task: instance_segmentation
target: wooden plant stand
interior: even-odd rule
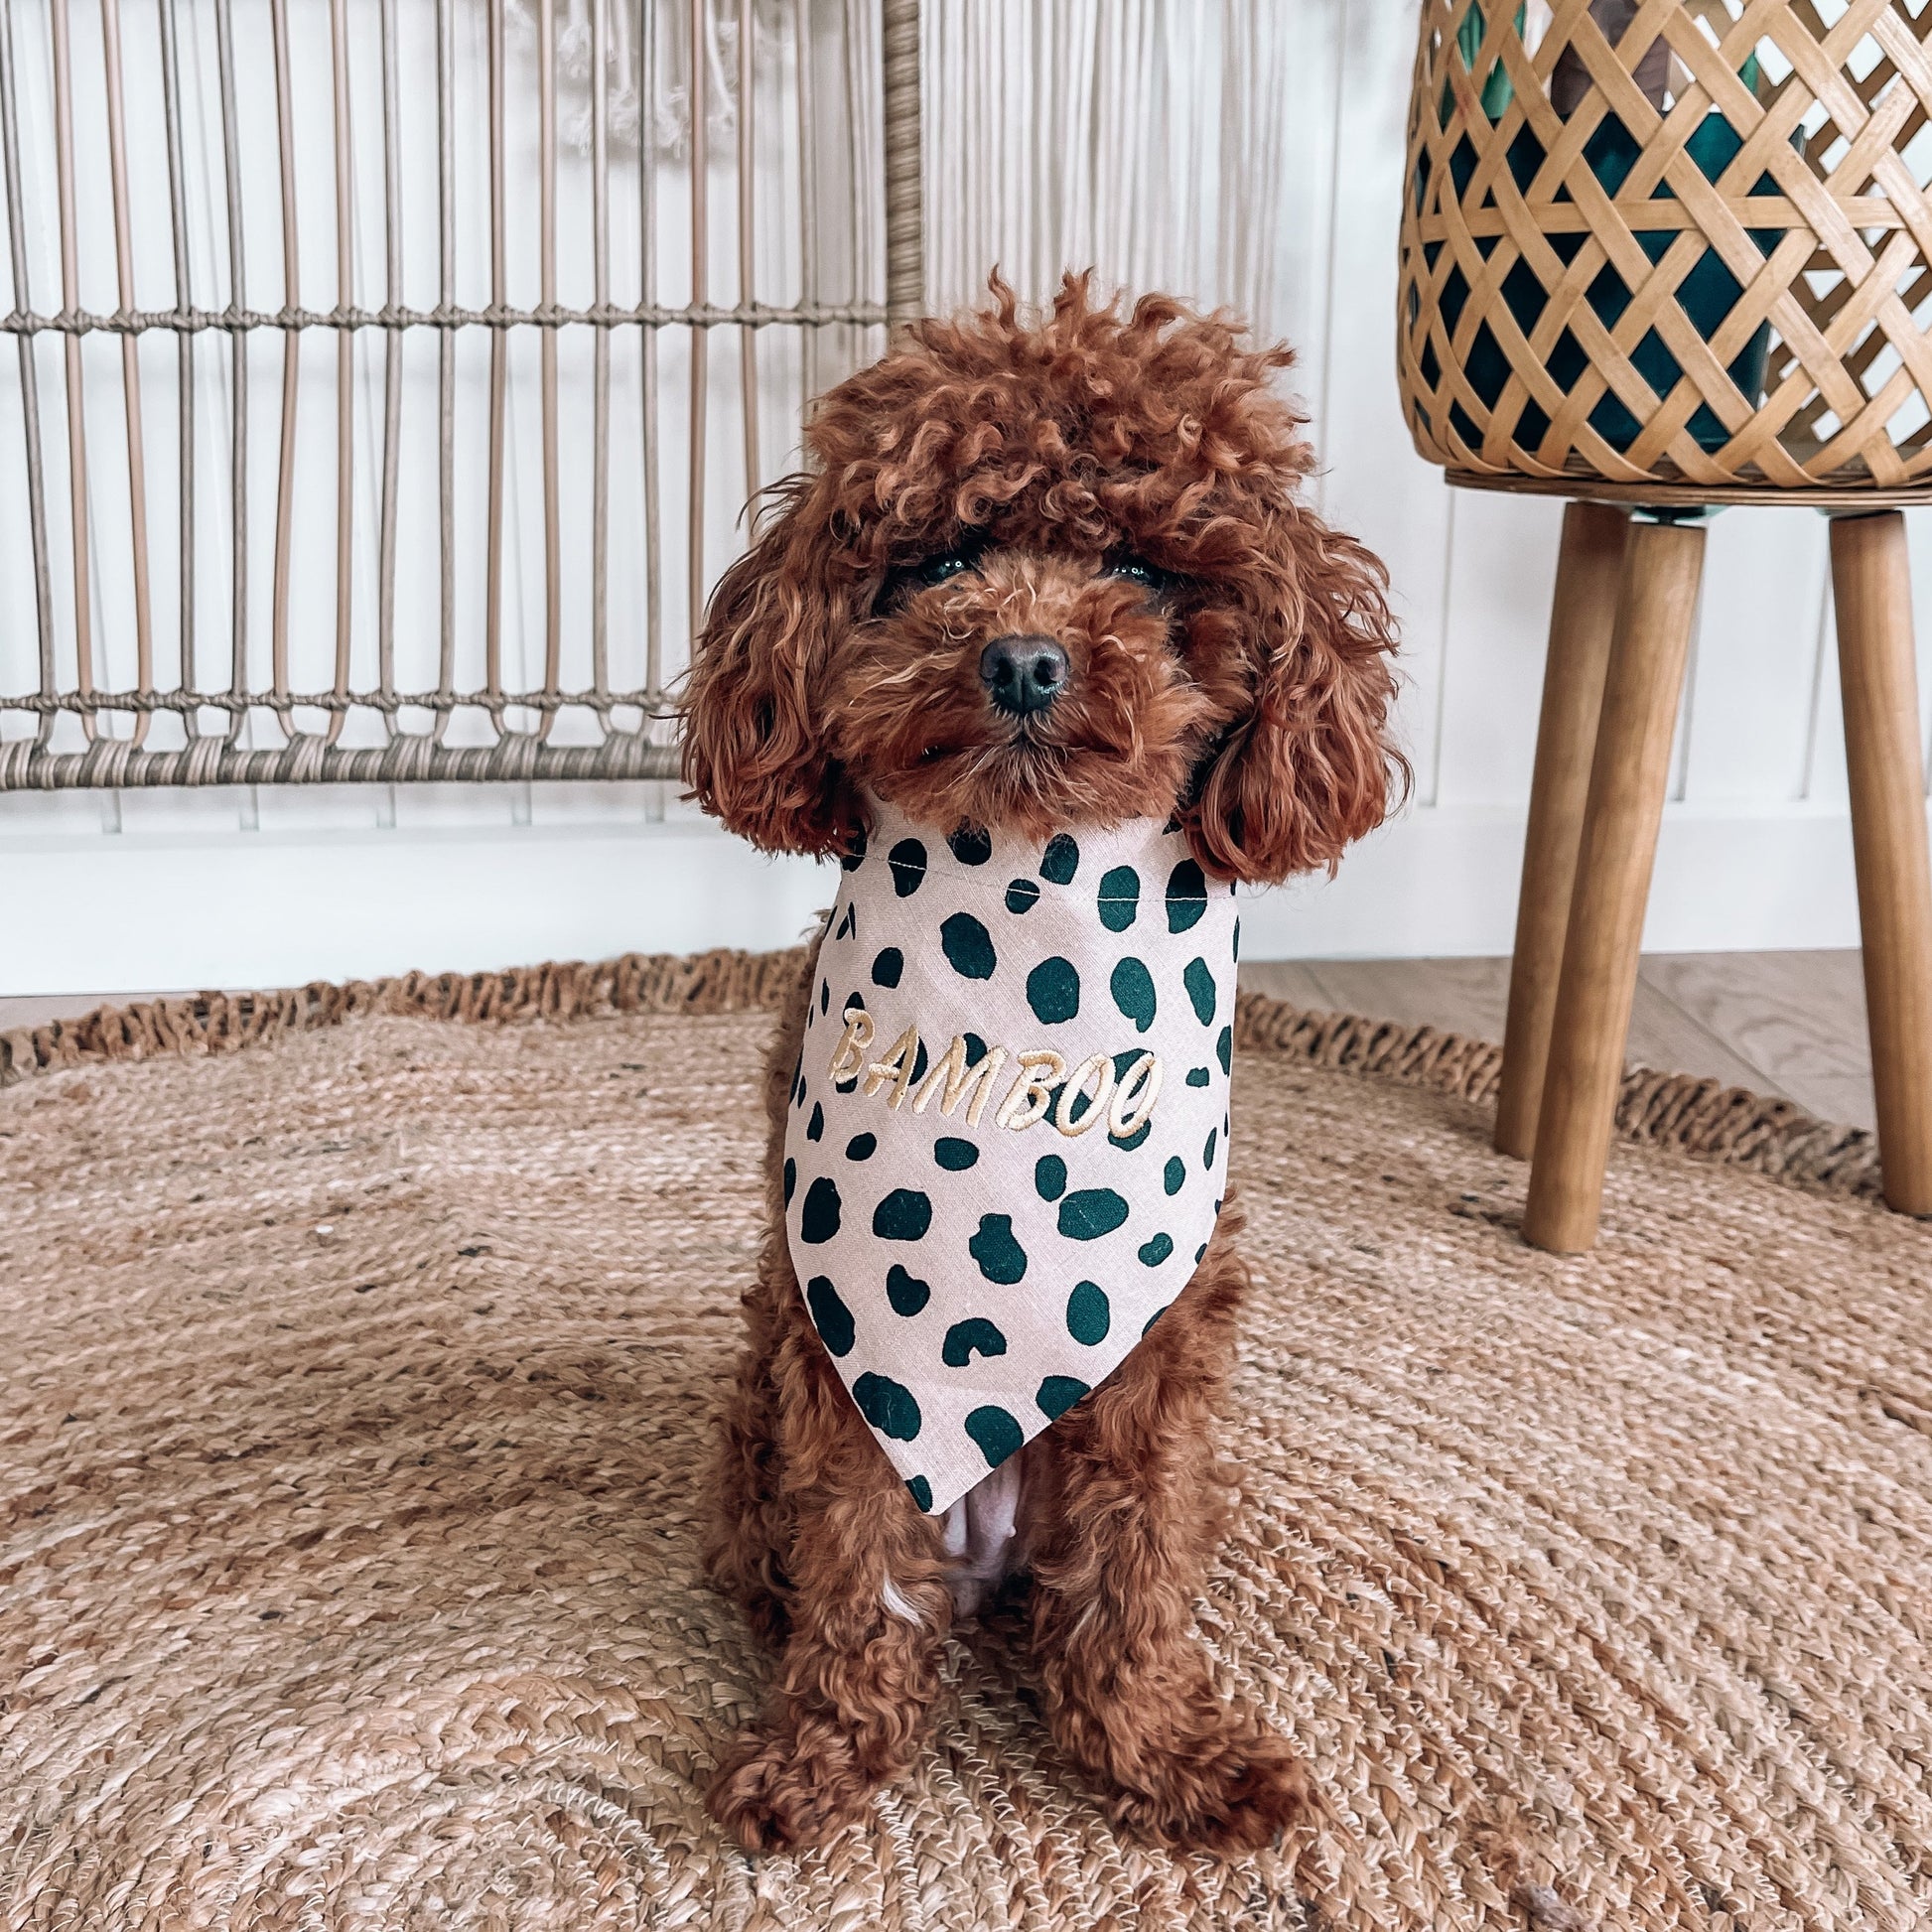
[[[1553,24],[1532,51],[1503,0],[1423,0],[1403,227],[1398,369],[1416,446],[1458,484],[1567,496],[1516,932],[1496,1146],[1533,1161],[1523,1235],[1546,1250],[1577,1253],[1594,1245],[1667,771],[1700,581],[1706,511],[1731,502],[1805,504],[1828,513],[1884,1198],[1895,1210],[1932,1216],[1932,898],[1903,506],[1932,500],[1932,204],[1903,154],[1932,111],[1932,7],[1915,20],[1885,0],[1856,0],[1829,30],[1807,0],[1634,6],[1627,0],[1555,0]]]

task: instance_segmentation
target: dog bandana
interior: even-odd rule
[[[1053,837],[1043,847],[964,829],[946,838],[876,802],[872,832],[850,853],[816,964],[803,1050],[790,1093],[783,1179],[789,1249],[815,1326],[861,1412],[922,1510],[940,1514],[1110,1373],[1185,1286],[1205,1251],[1224,1191],[1238,923],[1232,885],[1206,880],[1182,836],[1152,819]]]

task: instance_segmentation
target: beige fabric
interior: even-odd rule
[[[1557,1260],[1515,1239],[1525,1173],[1486,1147],[1492,1048],[1250,1005],[1235,1082],[1235,1162],[1260,1279],[1226,1446],[1244,1473],[1239,1526],[1199,1615],[1225,1679],[1303,1742],[1330,1811],[1320,1829],[1254,1861],[1173,1860],[1116,1840],[1045,1739],[1004,1636],[976,1631],[952,1653],[958,1691],[914,1776],[827,1854],[751,1863],[721,1847],[696,1794],[722,1740],[754,1708],[768,1664],[696,1574],[704,1421],[729,1360],[757,1233],[759,1014],[704,1010],[775,1000],[791,964],[711,959],[389,985],[175,1008],[11,1040],[0,1138],[0,1923],[99,1927],[1039,1927],[1911,1928],[1932,1921],[1932,1231],[1869,1206],[1866,1143],[1686,1082],[1632,1082],[1631,1130],[1723,1147],[1732,1159],[1620,1146],[1596,1254]],[[544,1012],[579,1017],[471,1026],[423,1016]],[[1842,1182],[1780,1183],[1748,1163]]]

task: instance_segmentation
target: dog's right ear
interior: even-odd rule
[[[821,855],[842,852],[862,822],[857,797],[824,743],[818,712],[835,628],[846,618],[822,518],[810,513],[811,479],[795,478],[775,492],[784,509],[717,583],[694,651],[683,711],[682,772],[690,794],[731,829],[764,851]]]

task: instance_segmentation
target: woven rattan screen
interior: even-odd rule
[[[1932,480],[1932,211],[1923,188],[1932,175],[1932,0],[1424,0],[1410,119],[1400,277],[1399,375],[1416,447],[1430,460],[1476,475],[1786,488],[1900,488]]]
[[[919,306],[917,0],[0,0],[0,143],[5,199],[0,366],[0,788],[271,781],[648,777],[676,769],[669,700],[706,588],[745,539],[739,507],[793,461],[803,399],[881,345],[888,315]]]

